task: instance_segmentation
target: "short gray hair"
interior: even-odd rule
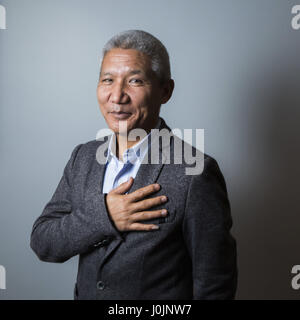
[[[160,40],[155,37],[149,33],[141,30],[128,30],[119,33],[112,37],[105,45],[103,49],[103,58],[106,53],[112,49],[116,48],[127,49],[134,49],[144,53],[148,55],[151,59],[152,69],[157,76],[160,81],[164,82],[171,79],[171,74],[169,56],[167,50]]]

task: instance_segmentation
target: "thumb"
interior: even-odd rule
[[[129,179],[129,180],[119,185],[119,186],[112,190],[113,193],[118,194],[123,194],[127,192],[130,188],[131,187],[134,180],[131,176]]]

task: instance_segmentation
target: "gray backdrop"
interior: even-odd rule
[[[166,0],[139,1],[65,0],[1,0],[7,11],[7,30],[0,30],[0,142],[1,162],[0,171],[1,203],[0,228],[0,265],[5,266],[7,274],[7,290],[0,290],[0,299],[72,299],[78,259],[74,258],[62,264],[41,263],[29,247],[30,234],[33,223],[53,194],[72,151],[77,144],[94,139],[98,130],[106,126],[99,110],[96,98],[96,89],[102,45],[117,32],[129,29],[142,29],[155,35],[166,45],[171,57],[172,75],[175,81],[175,90],[171,101],[162,107],[161,114],[172,128],[205,128],[205,151],[217,159],[226,179],[234,222],[233,232],[238,244],[239,281],[237,299],[299,299],[300,292],[291,288],[292,266],[300,263],[298,234],[300,218],[299,191],[300,81],[300,32],[291,28],[291,8],[298,1],[276,0],[221,0],[217,1],[203,0],[188,1]]]

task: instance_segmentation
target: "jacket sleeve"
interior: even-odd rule
[[[30,245],[41,261],[54,262],[63,262],[74,256],[94,249],[100,242],[108,237],[121,237],[120,233],[114,226],[108,215],[105,202],[105,194],[101,194],[92,197],[86,198],[80,207],[73,208],[72,201],[72,189],[73,165],[77,155],[82,145],[76,146],[64,170],[63,175],[51,199],[46,205],[42,213],[34,223],[31,234]]]
[[[236,242],[230,233],[232,225],[232,220],[230,210],[230,204],[227,195],[225,181],[216,161],[212,158],[207,156],[204,163],[204,169],[202,174],[192,176],[186,201],[186,208],[183,223],[183,236],[192,262],[193,282],[193,300],[199,300],[234,299],[237,285],[237,263]]]

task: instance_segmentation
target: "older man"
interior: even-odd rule
[[[162,43],[149,33],[137,30],[129,30],[114,36],[104,47],[103,57],[97,92],[100,109],[113,134],[102,140],[95,140],[76,146],[66,166],[56,191],[34,224],[31,236],[31,247],[42,261],[53,262],[63,262],[76,255],[80,255],[77,280],[74,290],[74,299],[234,299],[237,281],[236,243],[230,232],[232,222],[225,182],[216,161],[205,153],[202,172],[188,175],[186,170],[190,165],[182,158],[175,157],[175,144],[182,141],[171,134],[166,149],[159,136],[155,136],[152,129],[171,132],[163,119],[159,117],[160,107],[170,99],[175,84],[171,77],[168,53]],[[129,139],[129,134],[137,129],[143,129],[145,133],[135,140]],[[158,163],[151,163],[155,143],[159,145],[158,151],[159,159]],[[102,147],[105,161],[99,161],[97,154]],[[193,147],[194,153],[199,154]]]

